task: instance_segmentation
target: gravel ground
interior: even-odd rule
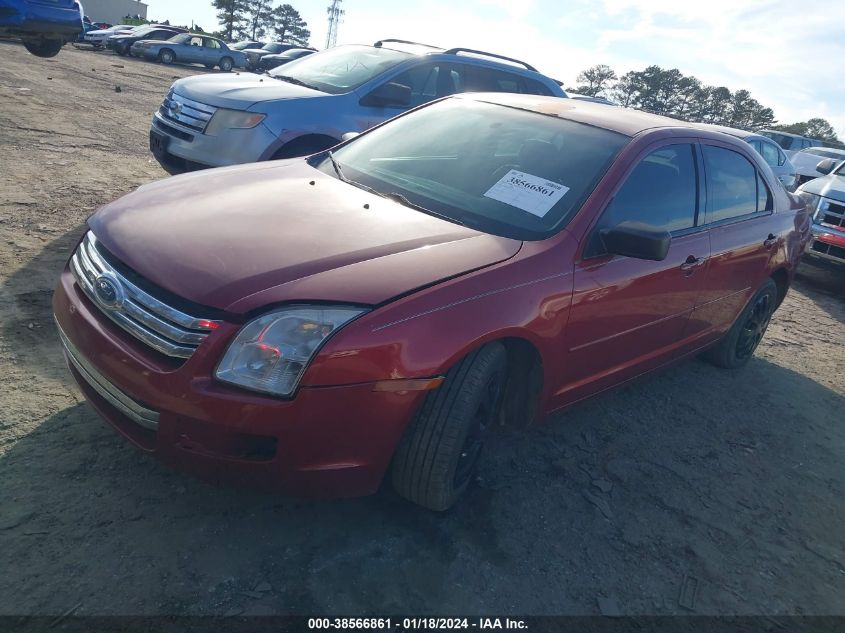
[[[76,606],[76,615],[396,613],[415,614],[845,614],[845,356],[842,345],[845,316],[845,275],[804,266],[757,354],[745,369],[728,373],[696,360],[684,363],[576,407],[534,430],[498,437],[486,453],[479,480],[464,503],[446,515],[427,513],[400,500],[388,490],[366,499],[314,502],[214,487],[173,472],[137,452],[87,408],[64,366],[49,312],[52,287],[72,244],[95,207],[151,180],[166,177],[147,152],[148,121],[174,78],[205,71],[199,67],[169,67],[68,48],[52,61],[31,57],[17,43],[0,43],[0,351],[0,614],[60,614]]]

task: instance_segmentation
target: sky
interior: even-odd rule
[[[692,75],[709,84],[749,90],[755,99],[773,109],[780,124],[822,117],[831,122],[841,140],[845,137],[845,3],[841,0],[468,0],[452,0],[343,0],[344,17],[338,32],[338,44],[371,43],[383,38],[404,39],[441,46],[480,49],[524,60],[570,87],[581,70],[600,63],[610,65],[619,75],[654,64]],[[192,20],[210,32],[219,28],[210,0],[145,0],[149,6],[148,17],[188,25]],[[298,10],[312,31],[311,45],[322,49],[326,43],[328,0],[276,0],[276,4],[290,3]]]

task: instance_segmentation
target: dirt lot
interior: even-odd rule
[[[845,614],[845,351],[845,276],[805,267],[750,366],[732,374],[694,360],[589,402],[530,432],[499,437],[486,453],[480,480],[462,506],[443,516],[418,510],[386,491],[371,498],[336,502],[295,500],[213,487],[173,472],[137,452],[88,409],[66,371],[51,321],[50,291],[72,244],[95,207],[151,180],[166,177],[146,151],[149,121],[172,80],[203,69],[160,66],[100,53],[66,50],[54,60],[32,58],[18,44],[0,43],[0,389],[0,614],[58,614],[75,607],[77,614],[447,614],[611,614]]]

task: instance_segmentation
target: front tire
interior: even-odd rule
[[[222,72],[229,72],[233,69],[234,63],[232,59],[228,57],[224,57],[226,58],[221,59],[219,63],[219,67]]]
[[[64,40],[60,39],[42,39],[40,40],[24,40],[24,46],[33,55],[44,58],[50,58],[55,56],[60,52],[64,45]]]
[[[744,366],[753,355],[767,329],[771,318],[778,304],[778,287],[772,279],[768,278],[754,295],[722,340],[716,345],[702,354],[704,358],[718,367],[733,369]]]
[[[160,52],[158,56],[159,60],[162,64],[169,65],[173,63],[175,59],[175,54],[170,49],[165,49]]]
[[[435,511],[444,511],[450,508],[466,490],[474,476],[486,432],[496,421],[501,403],[506,374],[507,353],[502,343],[490,343],[468,355],[447,373],[446,378],[438,389],[429,393],[411,425],[407,428],[396,452],[392,468],[393,485],[398,494],[419,505]]]

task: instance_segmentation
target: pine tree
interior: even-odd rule
[[[310,31],[307,27],[307,23],[302,19],[299,13],[295,8],[288,4],[283,4],[273,11],[274,24],[276,39],[280,42],[296,44],[302,46],[309,46]]]
[[[246,4],[244,0],[212,0],[213,7],[218,11],[217,16],[222,29],[223,38],[228,41],[232,41],[241,30],[245,17]]]

